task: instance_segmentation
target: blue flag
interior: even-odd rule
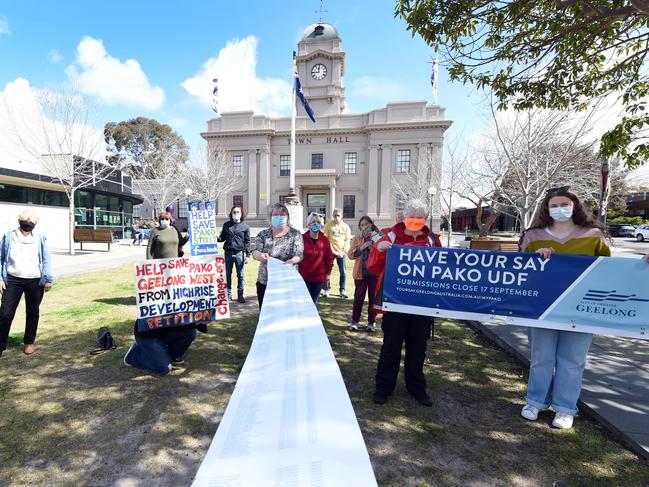
[[[313,110],[310,106],[302,90],[301,85],[298,74],[295,72],[294,81],[294,90],[301,102],[307,114],[314,124],[316,122],[315,118],[315,114]]]

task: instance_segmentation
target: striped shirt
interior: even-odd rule
[[[579,226],[572,233],[561,239],[552,234],[548,228],[534,228],[526,231],[520,244],[521,251],[526,252],[536,252],[538,249],[552,247],[556,253],[578,255],[603,256],[610,256],[611,252],[604,235],[600,229],[591,227],[583,227]]]

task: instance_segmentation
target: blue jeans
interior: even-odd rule
[[[340,274],[339,285],[340,293],[344,292],[346,288],[346,262],[347,256],[343,254],[343,257],[335,257],[338,267]]]
[[[306,286],[312,299],[315,305],[316,304],[317,306],[318,299],[324,283],[322,282],[307,282],[305,281]]]
[[[232,269],[234,264],[236,266],[237,282],[237,288],[238,296],[242,296],[244,292],[244,274],[243,270],[245,257],[243,251],[234,253],[227,251],[225,253],[226,277],[228,295],[231,295],[232,283]]]
[[[168,332],[164,335],[158,338],[148,338],[136,337],[136,344],[127,356],[127,362],[134,367],[152,371],[159,374],[164,375],[171,371],[171,361],[182,357],[196,337],[197,331],[193,328],[178,328]]]
[[[546,409],[551,405],[555,411],[573,415],[577,413],[577,402],[580,394],[582,377],[585,368],[588,351],[593,338],[593,334],[529,327],[528,334],[531,347],[531,362],[526,403],[540,409]]]

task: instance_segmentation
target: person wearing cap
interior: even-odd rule
[[[395,389],[400,366],[402,349],[405,341],[404,373],[407,391],[422,405],[431,407],[433,403],[427,392],[426,380],[423,372],[427,343],[432,334],[434,323],[433,317],[395,312],[384,312],[382,321],[383,341],[377,366],[375,391],[372,400],[377,404],[384,404]],[[378,276],[375,299],[377,311],[381,310],[384,277],[387,250],[394,245],[406,245],[442,247],[438,236],[430,231],[425,225],[428,214],[428,206],[419,200],[412,200],[406,204],[404,222],[394,225],[385,236],[378,240],[371,248],[366,264],[368,271]]]
[[[25,330],[23,340],[23,352],[27,355],[31,355],[35,351],[34,344],[38,328],[40,304],[44,294],[52,288],[53,278],[51,268],[51,259],[45,236],[34,232],[35,227],[39,220],[38,216],[33,210],[24,210],[19,214],[18,219],[19,228],[5,234],[0,243],[0,293],[2,297],[0,308],[0,357],[6,348],[9,332],[18,306],[23,294],[25,295],[26,313]]]
[[[340,274],[339,283],[339,294],[341,298],[347,299],[346,288],[346,259],[351,243],[351,228],[342,220],[342,210],[339,208],[335,208],[332,214],[332,220],[325,225],[324,232],[331,244],[332,251],[336,260]],[[325,292],[325,296],[329,295],[328,288]]]

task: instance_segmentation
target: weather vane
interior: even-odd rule
[[[328,13],[328,11],[326,10],[324,10],[323,3],[324,0],[320,0],[320,7],[319,11],[316,11],[314,12],[319,14],[319,23],[322,23],[323,15],[323,13]]]

